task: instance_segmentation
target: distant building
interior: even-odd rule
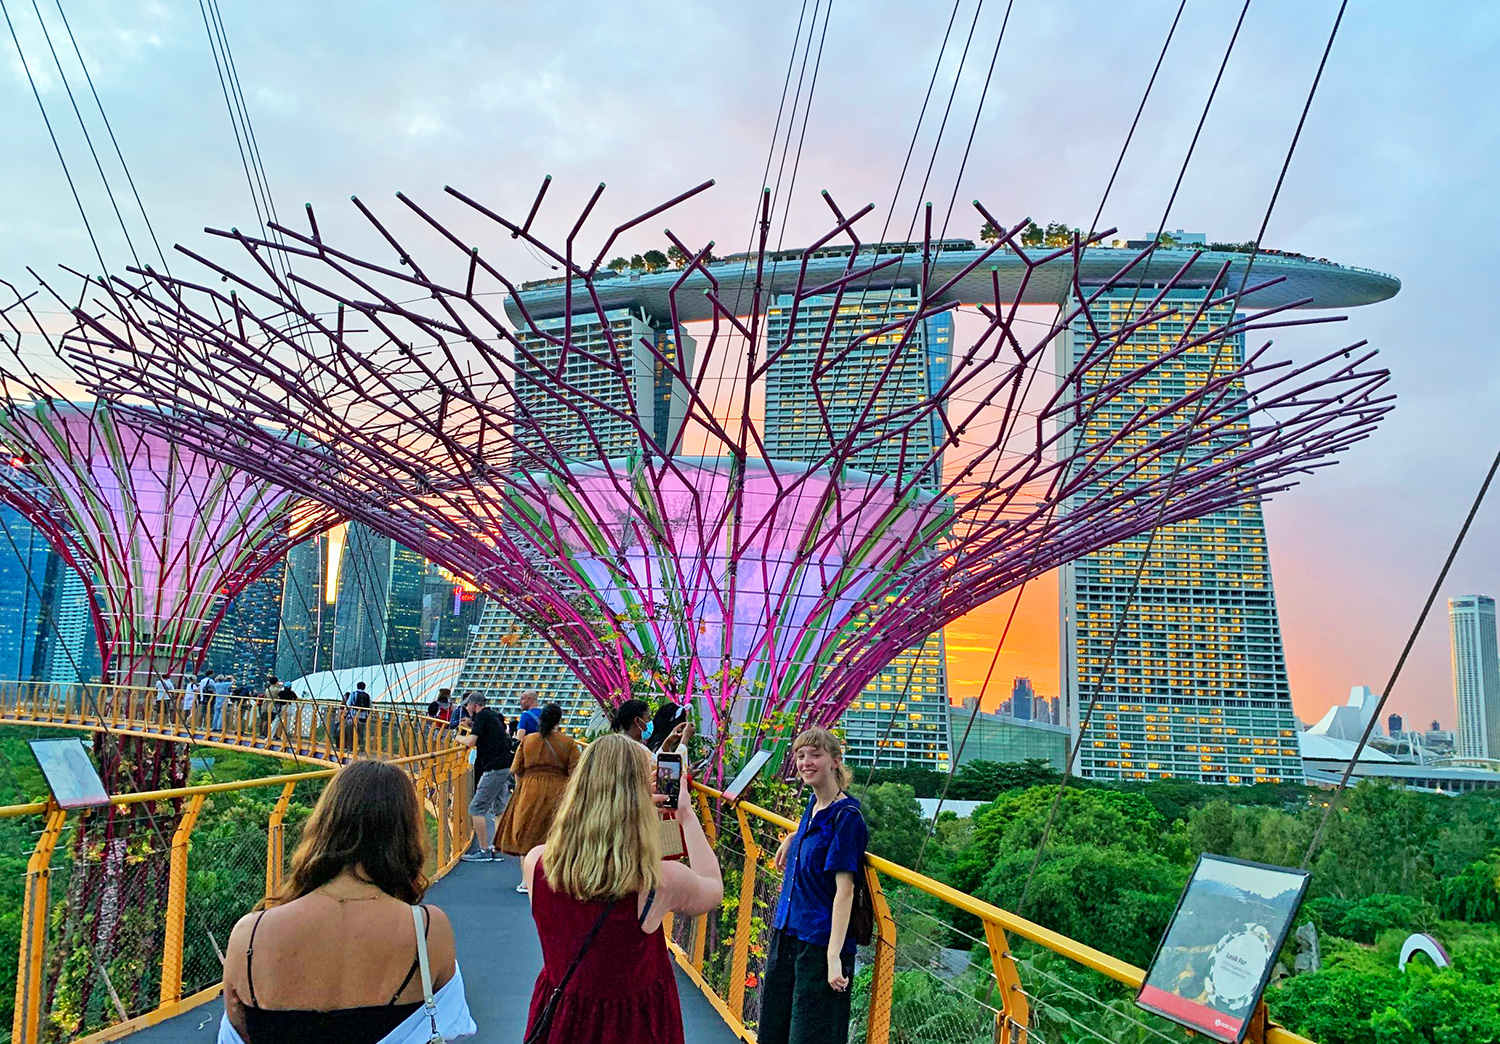
[[[1018,720],[1027,721],[1032,720],[1035,700],[1035,695],[1029,678],[1018,677],[1014,679],[1011,700],[1011,716]]]
[[[1455,752],[1459,757],[1500,757],[1500,652],[1497,648],[1495,599],[1482,595],[1470,595],[1449,599],[1449,610],[1456,727]]]
[[[421,659],[464,657],[473,632],[477,630],[484,599],[473,585],[435,565],[429,564],[426,571],[422,600]]]
[[[954,708],[951,716],[954,746],[959,766],[978,760],[1006,763],[1016,763],[1031,759],[1042,759],[1061,773],[1067,762],[1071,734],[1068,728],[1038,720],[1021,720],[1005,714],[976,712],[976,698],[971,697],[964,699],[962,709]]]
[[[476,631],[468,647],[455,683],[456,695],[474,691],[486,694],[506,715],[512,715],[519,709],[518,696],[525,690],[537,690],[542,703],[557,702],[564,711],[563,726],[580,734],[599,706],[541,635],[521,623],[497,602],[487,600],[480,613]]]
[[[47,641],[50,631],[52,609],[47,589],[48,561],[55,556],[44,536],[21,514],[8,506],[0,505],[0,681],[33,680],[44,674]]]
[[[219,674],[232,674],[238,683],[260,692],[269,674],[275,673],[286,563],[282,561],[243,588],[224,610],[222,619],[210,642],[207,664]]]
[[[1404,731],[1404,724],[1402,716],[1398,714],[1389,714],[1387,721],[1387,727],[1389,735],[1393,738],[1398,738]]]
[[[1330,707],[1319,721],[1305,731],[1312,735],[1324,735],[1334,739],[1344,740],[1357,743],[1362,737],[1365,729],[1375,712],[1379,699],[1368,686],[1353,686],[1345,704]],[[1378,724],[1372,732],[1372,736],[1380,736]]]
[[[420,660],[423,587],[427,564],[422,555],[402,546],[359,523],[350,523],[339,568],[332,665],[336,669]]]
[[[342,527],[331,533],[320,534],[291,548],[285,561],[280,623],[274,672],[283,681],[331,669],[337,592],[337,558],[330,562],[335,547],[342,548],[344,531]]]
[[[54,555],[49,558],[47,582],[52,609],[52,632],[48,639],[42,680],[58,684],[97,681],[101,673],[99,649],[94,626],[87,586],[81,577],[58,556]]]

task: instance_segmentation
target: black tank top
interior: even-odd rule
[[[422,1002],[397,1004],[396,1000],[406,988],[419,968],[419,959],[415,959],[403,982],[387,1005],[356,1007],[326,1011],[293,1009],[266,1009],[258,1006],[253,983],[254,937],[264,910],[253,923],[246,956],[247,984],[251,1001],[244,1008],[248,1044],[326,1044],[332,1040],[346,1044],[376,1044],[422,1006]],[[430,928],[430,914],[424,905],[424,936]]]

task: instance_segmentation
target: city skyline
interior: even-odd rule
[[[1398,273],[1406,286],[1395,301],[1360,311],[1336,334],[1286,332],[1279,340],[1304,358],[1348,331],[1372,339],[1394,371],[1402,401],[1384,431],[1331,474],[1267,505],[1266,521],[1294,706],[1310,722],[1355,684],[1382,687],[1484,468],[1498,363],[1473,340],[1450,332],[1455,302],[1483,293],[1486,267],[1480,236],[1433,232],[1435,215],[1450,229],[1488,228],[1498,153],[1488,98],[1500,73],[1500,27],[1480,12],[1455,6],[1434,17],[1391,4],[1348,18],[1267,236],[1268,244]],[[502,195],[527,198],[544,172],[571,201],[607,177],[606,218],[655,197],[655,186],[715,175],[723,187],[673,230],[690,240],[730,212],[748,218],[777,104],[762,58],[790,40],[794,20],[736,11],[660,11],[651,27],[618,7],[582,5],[576,12],[441,11],[421,23],[373,18],[352,36],[336,12],[296,10],[304,36],[291,51],[276,27],[294,14],[270,4],[261,18],[227,13],[267,169],[285,210],[358,192],[372,197],[454,181],[455,165]],[[252,226],[254,220],[199,23],[170,8],[81,5],[73,19],[163,243],[189,241],[204,224]],[[1051,89],[990,104],[960,194],[1019,198],[1039,221],[1090,222],[1129,118],[1145,74],[1135,57],[1162,34],[1171,12],[1143,5],[1121,15],[1119,46]],[[1202,229],[1214,240],[1253,236],[1320,48],[1325,11],[1285,4],[1251,11],[1227,84],[1214,109],[1166,226]],[[887,204],[937,41],[889,33],[899,9],[877,3],[858,19],[833,16],[843,42],[826,56],[786,242],[797,242],[818,219],[817,187]],[[18,64],[0,69],[0,129],[26,159],[0,171],[0,188],[32,205],[9,219],[0,264],[9,276],[63,262],[88,270],[97,267]],[[1152,104],[1100,222],[1136,236],[1155,228],[1197,115]],[[1056,592],[1045,577],[1030,584],[985,703],[991,707],[1014,675],[1030,675],[1041,692],[1057,692]],[[1419,721],[1453,718],[1446,628],[1433,614],[1386,709]],[[1017,12],[1005,45],[1010,77],[1049,78],[1057,49],[1094,31],[1083,11]],[[1228,37],[1233,11],[1189,8],[1158,88],[1200,96],[1212,71],[1202,59]],[[976,694],[1010,607],[1006,598],[947,630],[951,697]],[[621,73],[647,67],[648,41],[663,34],[716,55],[716,72],[689,91],[661,90],[660,76]],[[1482,512],[1442,597],[1500,586],[1500,530],[1492,510]],[[1060,124],[1072,127],[1080,143],[1054,161],[1006,162],[1016,139],[1035,140]],[[545,61],[516,77],[566,25],[579,61]],[[65,105],[60,84],[37,63],[44,102]],[[934,177],[949,185],[961,148],[942,154]],[[28,50],[41,54],[40,34],[22,18],[16,28]],[[122,254],[117,229],[96,228],[108,258]],[[661,148],[685,127],[694,128],[697,148]],[[107,206],[96,184],[80,184],[86,207]],[[623,254],[661,245],[658,232],[620,247]],[[1440,86],[1419,73],[1437,62],[1448,73]],[[59,125],[65,149],[82,148],[75,131]],[[864,72],[873,62],[888,72],[875,84]],[[837,102],[854,92],[865,100],[852,111]],[[907,186],[899,212],[905,215],[917,189]],[[965,99],[978,93],[976,77],[960,86]]]

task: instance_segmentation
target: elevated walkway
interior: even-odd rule
[[[16,988],[9,1044],[106,1041],[133,1035],[160,1041],[212,1040],[220,1014],[220,947],[235,921],[281,885],[297,830],[332,768],[354,757],[381,757],[409,772],[426,807],[433,898],[453,919],[470,1000],[484,1040],[519,1040],[541,955],[525,897],[514,892],[519,865],[461,864],[457,857],[470,843],[467,752],[437,723],[408,710],[376,709],[362,722],[351,722],[338,705],[303,702],[274,715],[256,701],[230,701],[221,719],[180,721],[148,691],[102,686],[51,687],[0,683],[0,724],[34,725],[264,753],[297,761],[309,772],[119,796],[106,809],[70,813],[44,802],[0,808],[0,856],[25,869],[18,951],[0,952],[0,977],[13,970]],[[876,939],[862,951],[853,992],[853,1039],[865,1044],[932,1041],[1031,1044],[1092,1040],[1188,1040],[1182,1030],[1130,1003],[1144,971],[872,853],[863,872],[876,912]],[[725,903],[714,913],[667,922],[668,944],[677,964],[688,1042],[753,1041],[769,934],[768,921],[782,883],[770,857],[792,820],[748,802],[728,803],[716,789],[694,783],[693,802],[724,871]],[[1261,1007],[1246,1039],[1257,1044],[1313,1044],[1266,1021]]]
[[[543,962],[527,897],[514,891],[519,879],[519,860],[509,858],[495,865],[461,863],[431,888],[427,899],[447,911],[456,931],[459,961],[463,968],[467,997],[479,1029],[475,1041],[522,1041],[533,985]],[[211,1044],[215,1039],[223,1006],[211,1002],[134,1034],[131,1039],[161,1044]],[[729,1044],[739,1039],[685,973],[677,973],[686,1040],[692,1044]]]

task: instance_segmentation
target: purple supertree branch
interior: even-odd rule
[[[208,419],[225,399],[247,406],[222,454],[332,504],[472,580],[541,632],[598,699],[613,703],[629,692],[631,675],[650,672],[678,700],[701,694],[722,726],[742,696],[756,695],[764,712],[799,698],[801,716],[829,721],[897,652],[971,608],[1056,565],[1147,529],[1158,516],[1177,521],[1274,493],[1364,437],[1389,405],[1374,395],[1385,375],[1360,370],[1368,355],[1334,373],[1261,363],[1264,348],[1168,405],[1134,407],[1123,425],[1092,434],[1094,420],[1166,363],[1249,330],[1301,324],[1270,309],[1214,325],[1204,318],[1213,306],[1236,305],[1256,288],[1203,295],[1176,341],[1145,364],[1113,365],[1133,333],[1181,312],[1166,297],[1192,265],[1150,290],[1125,326],[1101,333],[1091,309],[1147,262],[1145,251],[1098,288],[1077,280],[1085,240],[1031,257],[1015,240],[1025,221],[1006,230],[963,274],[1003,249],[1023,260],[1023,288],[1041,265],[1068,260],[1077,303],[1028,349],[1014,333],[1019,295],[980,304],[986,329],[955,356],[943,386],[915,402],[889,404],[883,395],[923,323],[953,305],[929,279],[933,243],[927,230],[917,294],[905,314],[839,343],[831,319],[812,339],[815,410],[819,410],[825,445],[800,466],[764,465],[766,439],[750,408],[760,385],[798,338],[804,302],[899,276],[904,255],[866,260],[855,222],[824,194],[836,224],[800,254],[785,341],[759,350],[767,305],[768,196],[762,195],[753,292],[728,305],[705,254],[667,236],[689,260],[666,296],[675,350],[618,340],[605,319],[597,269],[619,236],[707,185],[614,228],[588,266],[572,261],[597,189],[559,251],[530,233],[546,184],[519,225],[450,188],[449,194],[564,267],[565,316],[557,329],[543,328],[491,259],[404,195],[398,198],[462,258],[458,283],[435,277],[363,203],[358,208],[402,262],[398,270],[327,244],[309,207],[310,235],[283,229],[287,244],[223,233],[255,258],[253,276],[204,260],[210,269],[270,307],[257,317],[239,296],[150,273],[141,285],[107,289],[116,306],[73,345],[102,395],[171,408],[151,415],[177,438],[214,453]],[[664,455],[637,415],[634,355],[669,375],[687,410]],[[834,418],[818,384],[866,342],[893,345],[863,384],[852,421]],[[1040,409],[1028,406],[1042,354],[1079,316],[1094,335]],[[749,355],[728,382],[731,405],[725,414],[705,394],[710,363],[738,339]],[[689,364],[677,298],[700,292],[711,305],[708,337]],[[852,244],[842,275],[808,286],[812,252],[842,236]],[[595,460],[570,459],[531,402],[575,422]],[[863,453],[888,446],[902,449],[899,474],[854,480]],[[482,302],[479,275],[511,296],[518,324],[510,329]],[[710,447],[707,462],[674,456],[690,427]],[[629,431],[630,455],[606,459],[603,430]],[[267,261],[277,250],[297,261],[296,294]],[[1152,471],[1178,454],[1197,455],[1175,484]],[[976,447],[949,475],[938,474],[944,448]],[[573,364],[605,379],[596,393],[569,376]],[[573,335],[582,323],[598,324],[600,347],[588,348]],[[295,424],[306,445],[292,446],[264,430]],[[312,309],[318,300],[337,305],[336,324]],[[1087,491],[1073,511],[1058,506],[1069,490]],[[345,310],[359,315],[370,332],[346,327]],[[1241,386],[1265,381],[1258,402]],[[740,693],[753,671],[763,689]],[[1262,422],[1273,407],[1293,416]]]

